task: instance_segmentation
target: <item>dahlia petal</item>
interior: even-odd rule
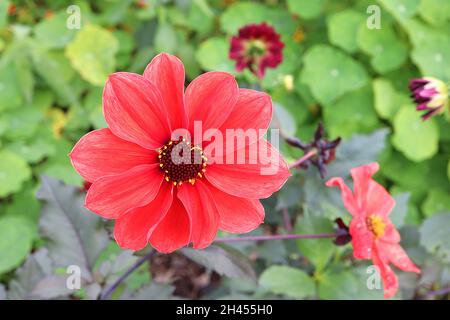
[[[384,258],[384,259],[403,271],[410,272],[421,273],[420,269],[413,263],[401,246],[397,242],[396,244],[379,242],[378,246],[379,246],[380,253]]]
[[[219,228],[220,217],[212,195],[206,184],[199,180],[194,185],[186,184],[179,188],[177,194],[178,198],[183,204],[190,217],[192,229],[191,230],[191,241],[193,244],[194,249],[201,249],[210,245],[216,236]]]
[[[272,118],[272,102],[270,96],[265,93],[249,89],[239,89],[239,97],[235,106],[230,114],[220,129],[225,137],[227,128],[241,131],[245,140],[246,145],[251,144],[259,140],[266,132]],[[249,133],[248,138],[245,138],[245,133],[248,129]],[[236,148],[237,144],[233,143]],[[237,135],[240,132],[236,132]]]
[[[156,226],[165,216],[172,204],[173,194],[172,186],[169,184],[162,184],[158,194],[155,199],[145,206],[133,209],[117,219],[114,230],[114,236],[119,246],[124,249],[139,250],[143,249],[148,243],[148,237]]]
[[[244,198],[256,199],[267,198],[275,192],[279,190],[289,177],[290,173],[287,164],[276,149],[269,143],[266,140],[262,139],[257,142],[227,155],[225,159],[232,159],[233,164],[212,164],[208,166],[205,175],[209,182],[215,187],[231,195]]]
[[[398,281],[397,277],[391,267],[389,266],[388,261],[381,257],[377,245],[374,245],[373,252],[373,261],[374,265],[378,267],[379,269],[384,288],[384,297],[389,298],[394,297],[398,290]]]
[[[265,213],[264,212],[264,208],[258,199],[250,199],[235,197],[219,190],[211,185],[208,185],[209,189],[213,197],[220,216],[220,223],[219,228],[224,231],[232,233],[247,233],[257,228],[264,220]]]
[[[372,258],[372,248],[374,237],[372,233],[368,230],[366,222],[363,217],[356,217],[351,221],[349,229],[350,234],[352,238],[353,251],[355,259],[368,259]]]
[[[194,121],[201,121],[203,130],[211,129],[219,129],[233,109],[239,97],[238,85],[235,79],[231,74],[224,72],[207,72],[194,79],[188,86],[186,90],[185,97],[186,108],[189,120],[190,131],[193,132],[194,125]]]
[[[387,192],[385,188],[378,183],[373,180],[369,180],[366,192],[366,200],[365,209],[367,214],[376,214],[385,217],[387,217],[395,206],[396,203],[393,197]]]
[[[140,146],[117,137],[108,129],[100,129],[90,132],[81,138],[74,147],[69,155],[72,163],[77,172],[87,181],[92,182],[106,175],[112,175],[124,172],[138,165],[156,163],[156,153],[143,148]]]
[[[351,190],[345,183],[343,179],[339,177],[333,177],[326,182],[326,186],[329,187],[337,187],[340,189],[341,193],[342,200],[346,209],[348,210],[350,214],[354,216],[358,216],[361,212],[358,208],[355,198]]]
[[[361,166],[351,169],[351,175],[353,179],[354,183],[354,194],[355,200],[358,206],[363,212],[365,208],[369,198],[368,195],[369,183],[373,175],[378,171],[379,167],[378,163],[372,163],[370,164]],[[373,212],[367,212],[366,210],[366,214],[370,214]]]
[[[191,228],[191,224],[189,216],[186,210],[180,200],[174,197],[172,205],[160,223],[154,228],[149,237],[149,241],[153,248],[162,253],[169,253],[187,245],[190,240]]]
[[[391,221],[387,221],[385,229],[385,232],[382,238],[381,239],[382,241],[392,243],[396,243],[400,242],[401,238],[399,233]]]
[[[152,60],[145,69],[143,76],[153,84],[159,91],[166,106],[170,123],[172,129],[185,128],[187,125],[187,117],[184,105],[184,93],[185,71],[183,63],[175,56],[165,53],[161,53],[152,59]]]
[[[140,145],[145,148],[151,149],[155,149],[163,145],[170,136],[171,131],[166,112],[166,108],[159,92],[157,88],[141,75],[123,72],[119,72],[111,75],[106,83],[103,95],[103,106],[105,118],[112,132],[117,136],[123,139]]]
[[[160,187],[163,177],[159,169],[159,164],[150,164],[148,165],[142,165],[135,167],[124,173],[103,177],[95,181],[89,189],[85,201],[85,206],[90,210],[105,218],[112,219],[117,219],[131,209],[144,206],[151,202],[156,196]]]

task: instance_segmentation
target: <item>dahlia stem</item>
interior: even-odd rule
[[[142,257],[134,264],[120,277],[99,297],[99,300],[105,300],[109,298],[110,296],[117,288],[128,276],[156,254],[156,250],[152,249],[149,253]]]
[[[302,163],[309,159],[317,154],[317,150],[313,149],[307,153],[290,165],[289,164],[289,169],[297,168],[297,167],[301,166]]]
[[[433,298],[434,296],[441,295],[445,295],[450,294],[450,287],[446,287],[438,290],[428,292],[425,296],[425,298]]]
[[[216,238],[213,242],[231,242],[254,241],[261,241],[278,240],[301,239],[306,239],[329,238],[335,238],[341,235],[339,232],[337,233],[330,233],[308,234],[296,234],[274,235],[251,236],[243,237],[224,237]]]

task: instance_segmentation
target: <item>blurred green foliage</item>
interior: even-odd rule
[[[402,298],[412,298],[429,289],[450,284],[449,238],[450,184],[450,126],[443,117],[422,122],[408,98],[407,83],[412,77],[431,76],[450,82],[450,2],[439,0],[277,0],[255,1],[211,0],[62,0],[56,1],[0,0],[0,300],[7,287],[9,298],[24,298],[27,291],[46,298],[65,296],[67,292],[43,290],[38,280],[59,281],[52,272],[64,264],[53,264],[54,269],[45,267],[55,262],[55,246],[61,251],[69,251],[84,244],[69,244],[50,234],[44,218],[52,214],[36,198],[36,190],[42,185],[38,177],[43,174],[80,188],[84,182],[73,169],[67,155],[76,141],[88,131],[106,126],[102,113],[102,89],[107,76],[114,71],[142,72],[153,56],[162,51],[178,55],[184,61],[188,82],[206,70],[223,70],[235,74],[242,87],[252,87],[259,82],[250,71],[235,73],[233,61],[228,59],[229,38],[243,25],[265,21],[275,27],[285,45],[283,62],[277,69],[269,69],[260,86],[271,94],[275,105],[274,126],[308,141],[318,122],[322,120],[330,139],[339,136],[345,139],[338,150],[337,159],[329,166],[329,175],[346,175],[351,167],[378,160],[382,168],[377,177],[396,197],[398,203],[392,218],[401,229],[407,251],[423,269],[421,278],[401,279]],[[370,291],[365,287],[367,263],[353,262],[350,247],[335,247],[330,240],[319,239],[252,244],[235,244],[234,248],[253,258],[253,263],[260,278],[259,282],[237,282],[226,277],[234,273],[225,269],[221,285],[209,297],[253,298],[280,295],[292,298],[356,299],[381,297],[380,290]],[[266,222],[279,232],[284,232],[280,211],[287,208],[298,232],[307,233],[327,232],[334,227],[331,221],[338,216],[348,220],[337,193],[326,189],[316,171],[297,172],[279,193],[266,201]],[[103,282],[87,279],[86,288],[74,295],[83,298],[96,298],[105,284],[110,283],[135,257],[111,243],[96,265]],[[169,297],[174,293],[171,285],[150,284],[148,269],[137,272],[117,297]],[[381,29],[369,29],[365,23],[371,15],[366,8],[375,3],[381,9]],[[302,154],[282,143],[281,149],[289,161]],[[79,6],[81,29],[68,29],[67,22],[76,22],[77,12],[71,5]],[[72,228],[95,229],[97,225],[76,226]],[[224,257],[232,266],[238,258]],[[230,270],[248,270],[244,267],[234,265]],[[209,261],[206,254],[196,261]],[[288,77],[294,77],[293,86],[289,85]],[[215,271],[218,266],[205,264]]]

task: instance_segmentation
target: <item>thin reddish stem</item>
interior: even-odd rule
[[[302,163],[309,159],[317,154],[317,150],[315,150],[313,149],[307,153],[290,165],[289,164],[289,169],[297,168],[297,167],[301,166]]]
[[[278,240],[301,239],[306,239],[329,238],[335,238],[341,235],[338,233],[323,233],[319,234],[296,234],[274,235],[251,236],[241,237],[224,237],[216,238],[213,242],[231,242],[252,241],[261,241]]]

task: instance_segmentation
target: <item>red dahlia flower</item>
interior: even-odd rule
[[[344,182],[342,178],[332,178],[325,184],[329,187],[339,187],[341,191],[344,204],[346,208],[352,215],[353,219],[350,224],[350,230],[355,259],[372,259],[374,263],[379,269],[384,286],[384,296],[387,298],[394,296],[398,289],[398,282],[395,274],[389,265],[392,264],[403,271],[420,273],[420,269],[414,265],[400,245],[400,235],[390,220],[389,215],[395,205],[395,201],[392,197],[382,186],[371,178],[378,170],[380,166],[376,163],[370,164],[352,169],[351,173],[354,183],[354,191],[352,192]]]
[[[272,27],[265,23],[259,24],[250,24],[239,29],[237,36],[232,37],[229,55],[230,59],[236,60],[236,70],[241,71],[246,68],[249,68],[258,78],[263,78],[267,67],[274,68],[280,64],[283,58],[282,51],[284,45],[280,40],[280,35],[276,33]]]
[[[70,155],[73,166],[84,179],[92,183],[87,194],[85,204],[88,209],[105,218],[116,219],[114,234],[116,241],[121,247],[135,250],[142,249],[148,242],[160,252],[171,252],[192,242],[195,249],[210,245],[219,229],[229,232],[242,233],[255,229],[264,220],[264,210],[258,199],[266,198],[279,189],[290,175],[286,164],[280,155],[262,136],[269,126],[272,114],[271,98],[265,93],[239,88],[233,76],[223,72],[211,72],[203,74],[191,82],[184,93],[185,73],[183,63],[177,58],[167,54],[160,54],[151,61],[143,75],[121,72],[111,74],[105,86],[103,96],[103,111],[109,127],[88,133],[77,142]],[[194,134],[194,121],[200,121],[204,130],[217,128],[220,134],[229,129],[259,129],[260,134],[227,152],[233,156],[245,150],[245,162],[236,164],[212,163],[213,154],[206,147],[213,142],[204,140],[195,145],[185,136],[173,138],[174,129],[187,128],[187,133]],[[276,168],[273,175],[264,174],[263,169],[269,163]],[[185,153],[191,161],[181,161],[175,156]],[[250,152],[256,146],[267,152]]]

